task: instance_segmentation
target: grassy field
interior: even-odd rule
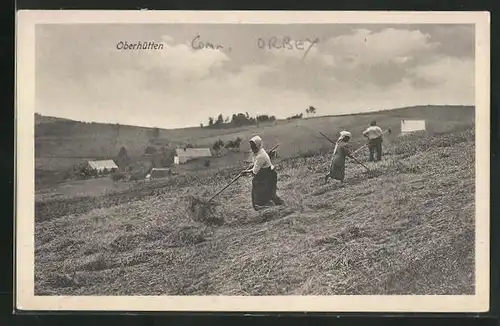
[[[241,151],[249,150],[247,140],[256,133],[260,134],[269,147],[276,143],[280,143],[280,154],[285,157],[295,156],[299,153],[318,150],[328,144],[315,133],[320,130],[334,138],[342,128],[350,130],[357,141],[362,140],[361,134],[372,119],[376,119],[382,128],[391,128],[397,136],[400,132],[400,119],[426,119],[427,129],[432,132],[444,132],[465,124],[474,123],[474,108],[467,106],[452,107],[442,106],[421,106],[348,116],[319,117],[287,121],[280,120],[255,126],[226,129],[192,128],[169,130],[159,130],[157,139],[152,137],[153,129],[139,127],[60,120],[41,116],[37,116],[35,152],[37,169],[44,171],[67,169],[76,163],[84,161],[89,158],[102,159],[114,158],[123,145],[130,156],[139,156],[143,154],[146,147],[152,143],[162,144],[172,146],[190,143],[195,146],[210,147],[219,139],[225,142],[239,137],[243,139]]]
[[[475,181],[474,110],[449,108],[435,111],[422,106],[412,113],[417,119],[427,111],[429,133],[398,138],[400,118],[410,116],[411,109],[376,115],[310,119],[297,122],[285,122],[257,129],[269,146],[280,140],[281,159],[276,162],[279,173],[279,193],[288,205],[259,212],[252,211],[250,200],[250,179],[241,179],[217,197],[215,215],[223,219],[225,224],[217,226],[195,221],[186,208],[189,196],[209,197],[235,176],[241,167],[235,166],[180,175],[172,178],[133,183],[104,184],[95,192],[60,190],[56,197],[53,192],[38,193],[36,201],[35,260],[35,294],[40,295],[246,295],[405,294],[474,294],[474,243]],[[341,187],[333,182],[326,186],[320,185],[331,155],[331,146],[304,127],[325,132],[334,137],[341,128],[349,128],[354,135],[354,147],[360,143],[362,130],[374,116],[383,127],[392,127],[394,132],[385,143],[383,162],[366,164],[374,171],[370,174],[353,162],[347,162],[347,185]],[[245,138],[256,130],[234,131]],[[201,139],[209,141],[218,137],[213,134]],[[366,152],[357,157],[366,158]]]

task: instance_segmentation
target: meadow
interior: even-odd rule
[[[314,151],[329,145],[316,132],[321,131],[335,138],[341,129],[349,129],[357,138],[373,118],[377,120],[383,129],[391,128],[395,134],[400,134],[400,119],[425,119],[429,132],[444,132],[465,124],[474,123],[474,106],[419,106],[369,113],[341,116],[322,116],[291,120],[278,120],[257,125],[223,129],[199,128],[191,128],[167,130],[159,128],[157,137],[153,136],[153,128],[95,123],[86,123],[67,120],[51,119],[42,116],[35,119],[38,123],[35,129],[35,153],[37,169],[44,171],[59,171],[90,158],[99,159],[115,158],[122,146],[126,148],[129,155],[135,157],[143,155],[146,147],[153,144],[173,147],[190,143],[195,147],[210,147],[219,139],[226,142],[239,137],[244,140],[241,147],[242,152],[249,150],[247,140],[257,133],[262,136],[268,147],[280,142],[280,152],[283,157],[291,157],[309,151]]]
[[[474,110],[430,110],[433,115],[427,132],[400,137],[398,127],[402,113],[380,113],[368,116],[314,118],[301,121],[281,122],[273,126],[232,131],[247,138],[245,132],[262,134],[268,148],[279,141],[281,157],[275,162],[279,173],[278,192],[287,205],[256,212],[252,210],[250,200],[251,179],[243,177],[215,199],[214,215],[224,222],[220,226],[193,217],[188,208],[190,196],[208,198],[228,183],[243,167],[236,164],[150,181],[111,183],[101,182],[94,192],[57,190],[38,192],[35,205],[35,294],[40,295],[273,295],[382,294],[474,294],[475,157]],[[366,163],[366,149],[356,156],[373,171],[369,173],[353,161],[347,161],[346,186],[334,183],[322,185],[333,147],[309,129],[320,130],[335,138],[335,130],[349,128],[354,136],[353,149],[363,143],[360,132],[374,115],[383,127],[391,127],[394,132],[385,139],[383,162]],[[203,138],[207,142],[222,136],[211,134]]]

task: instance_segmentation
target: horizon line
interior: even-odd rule
[[[431,106],[440,107],[475,107],[475,104],[421,104],[419,105],[415,105],[403,107],[397,107],[393,108],[376,110],[372,111],[361,111],[350,113],[331,114],[321,115],[307,116],[301,119],[313,119],[335,117],[349,116],[358,115],[367,115],[374,114],[391,111],[421,107],[427,107]],[[168,131],[178,130],[193,129],[200,128],[200,125],[196,126],[190,126],[174,128],[165,128],[154,126],[139,125],[123,124],[115,122],[92,121],[78,120],[72,118],[68,118],[59,116],[49,115],[45,115],[41,113],[35,111],[34,113],[44,117],[60,119],[65,120],[82,123],[102,124],[107,125],[117,125],[127,127],[131,127],[151,129],[170,130]],[[288,118],[276,118],[275,122],[276,121],[288,121]],[[272,116],[272,114],[261,113],[254,116],[267,115]],[[202,128],[208,128],[208,126],[203,123],[204,127]],[[304,112],[300,112],[299,114]]]

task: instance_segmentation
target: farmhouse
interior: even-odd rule
[[[94,161],[87,161],[87,167],[91,170],[98,172],[105,172],[103,171],[111,172],[115,171],[119,168],[113,160],[96,160]]]
[[[425,131],[426,129],[426,121],[424,120],[401,120],[401,134],[406,134],[418,131]]]
[[[176,149],[176,153],[174,159],[174,164],[182,164],[186,163],[191,160],[201,158],[212,157],[212,154],[209,148],[179,148],[181,149]]]

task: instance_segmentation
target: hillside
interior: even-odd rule
[[[196,146],[212,146],[215,141],[220,139],[224,141],[233,140],[237,137],[248,139],[256,133],[260,134],[269,147],[276,143],[280,142],[280,155],[290,157],[302,152],[318,149],[328,144],[322,139],[318,138],[316,131],[322,131],[334,138],[341,129],[349,129],[353,134],[355,140],[361,139],[360,135],[371,119],[376,119],[382,128],[390,128],[399,135],[400,119],[427,119],[427,129],[433,132],[443,132],[464,124],[469,124],[474,121],[474,107],[421,106],[345,116],[319,117],[288,121],[282,120],[255,126],[227,129],[192,128],[168,130],[160,129],[156,135],[153,128],[148,128],[96,123],[86,123],[57,118],[43,117],[36,114],[35,143],[35,152],[37,168],[41,170],[65,170],[75,163],[90,158],[107,158],[116,156],[123,145],[131,156],[138,156],[143,154],[146,147],[151,144],[166,146],[190,143]],[[243,151],[248,149],[245,140],[241,147]]]
[[[44,295],[346,295],[350,294],[377,295],[400,294],[453,295],[474,294],[474,266],[475,160],[474,127],[469,127],[432,136],[416,135],[396,138],[386,147],[383,162],[367,164],[374,171],[370,173],[349,160],[346,171],[347,184],[343,187],[333,182],[325,187],[320,184],[329,160],[329,154],[318,152],[277,162],[279,173],[279,193],[288,205],[259,212],[252,211],[250,201],[250,179],[241,179],[218,197],[213,214],[226,220],[223,225],[215,226],[194,221],[186,209],[186,196],[209,197],[234,177],[236,170],[207,171],[195,175],[135,184],[114,191],[80,197],[38,198],[36,203],[35,258],[35,295]],[[321,122],[323,118],[308,120]]]

